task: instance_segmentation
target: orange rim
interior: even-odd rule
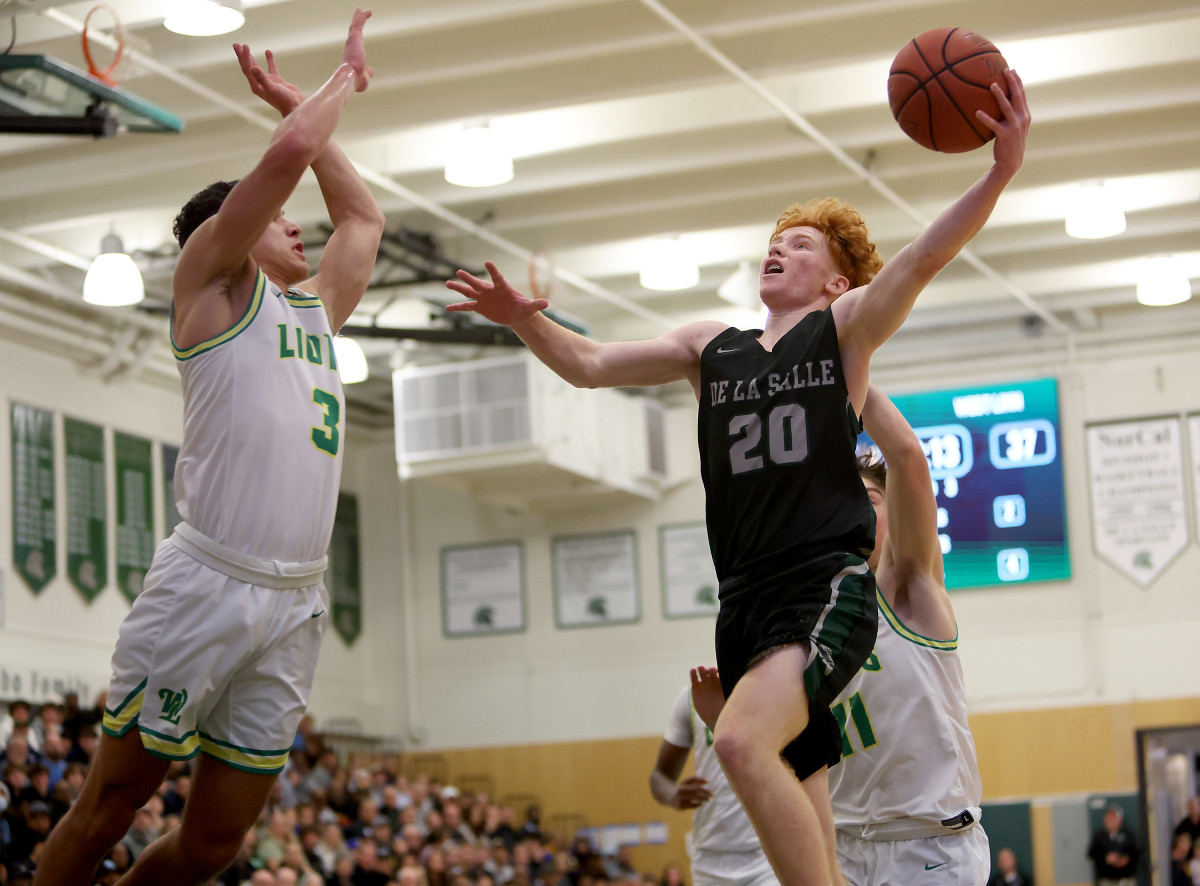
[[[85,18],[81,39],[83,54],[88,66],[88,73],[97,79],[111,86],[117,85],[115,79],[111,76],[122,59],[125,48],[125,31],[115,11],[109,6],[105,4],[99,4],[91,9]],[[92,15],[100,10],[106,11],[113,20],[118,45],[111,63],[101,71],[92,58],[88,31]]]

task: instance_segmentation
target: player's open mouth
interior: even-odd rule
[[[764,270],[764,274],[779,274],[783,273],[782,265],[776,262],[772,262],[767,265]]]

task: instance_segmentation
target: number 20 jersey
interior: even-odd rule
[[[767,352],[758,341],[761,331],[729,329],[717,335],[701,352],[701,383],[698,428],[702,475],[707,497],[706,513],[710,547],[718,577],[768,575],[825,552],[842,551],[867,555],[874,545],[874,513],[858,472],[854,449],[861,426],[850,403],[832,310],[810,312]]]
[[[175,492],[182,518],[204,535],[242,553],[266,560],[302,562],[323,558],[328,547],[340,484],[344,403],[328,317],[320,298],[296,291],[281,292],[260,270],[247,311],[231,328],[220,335],[185,349],[174,348],[184,397],[183,439],[175,474]]]

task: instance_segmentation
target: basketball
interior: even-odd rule
[[[949,153],[965,152],[982,146],[994,137],[994,133],[974,116],[977,109],[999,120],[1002,114],[989,86],[998,81],[1006,96],[1010,93],[1004,73],[1008,66],[1000,51],[982,35],[966,29],[947,27],[923,32],[909,41],[895,56],[888,78],[888,98],[893,115],[904,132],[916,142],[929,149]]]

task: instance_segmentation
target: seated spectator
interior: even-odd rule
[[[20,699],[9,702],[7,714],[0,721],[0,747],[6,746],[15,731],[21,728],[28,728],[31,724],[31,708],[29,703]],[[37,735],[30,739],[30,745],[36,750]]]
[[[66,812],[69,807],[65,804],[61,804],[54,799],[50,790],[50,775],[49,770],[43,763],[36,763],[28,770],[29,783],[21,794],[19,802],[28,803],[39,801],[49,808],[53,824],[57,823]]]
[[[255,853],[255,860],[263,867],[274,872],[281,866],[287,845],[296,839],[294,833],[289,826],[288,819],[284,812],[277,810],[268,814],[265,832],[262,834]]]
[[[659,886],[686,886],[686,882],[683,877],[682,870],[678,864],[667,864],[663,871],[659,881]]]
[[[12,828],[11,839],[6,852],[6,857],[11,860],[25,860],[34,857],[36,847],[48,837],[52,828],[51,810],[48,804],[42,801],[33,801],[23,805],[23,815]]]
[[[376,843],[369,837],[363,837],[356,843],[353,854],[354,864],[352,879],[354,886],[387,886],[389,878],[385,873],[380,870]]]
[[[333,875],[335,862],[339,856],[348,852],[341,827],[335,822],[327,822],[321,826],[320,838],[313,852],[319,862],[318,868],[324,877],[328,878]]]
[[[77,762],[90,766],[98,749],[99,739],[95,725],[85,725],[80,727],[75,743],[66,758],[68,762]]]
[[[1170,886],[1194,886],[1189,865],[1193,847],[1193,839],[1185,832],[1181,832],[1174,835],[1170,856],[1171,860],[1171,879]]]
[[[32,720],[30,724],[30,736],[31,746],[40,752],[45,754],[45,740],[48,735],[62,735],[63,717],[61,707],[51,702],[47,702],[39,706],[37,715]]]
[[[127,848],[131,857],[135,862],[145,848],[161,835],[155,820],[156,818],[154,811],[148,806],[144,806],[135,813],[133,822],[125,836],[121,841]]]
[[[50,790],[54,789],[65,773],[68,763],[66,758],[71,748],[70,742],[58,731],[52,730],[46,734],[42,740],[42,758],[50,776]]]
[[[1200,839],[1200,797],[1191,797],[1187,802],[1186,816],[1174,827],[1173,836],[1177,836],[1182,833],[1186,833],[1191,839],[1193,843]]]
[[[68,763],[60,780],[56,786],[56,791],[62,794],[61,798],[71,806],[78,797],[86,777],[87,767],[81,763]]]
[[[526,814],[526,820],[520,830],[519,834],[521,838],[526,838],[531,837],[540,840],[542,835],[540,824],[541,814],[539,805],[532,804],[527,807]]]
[[[1017,857],[1011,848],[1005,847],[998,852],[996,864],[998,870],[991,877],[988,886],[1032,886],[1032,881],[1028,876],[1019,870]]]
[[[1140,849],[1132,832],[1123,826],[1123,812],[1119,806],[1108,806],[1104,815],[1103,826],[1094,833],[1087,853],[1093,863],[1096,880],[1100,886],[1134,886],[1140,853]]]
[[[357,886],[354,878],[356,865],[354,856],[348,852],[338,856],[334,865],[334,873],[325,879],[326,886]]]
[[[169,786],[163,797],[163,808],[164,814],[181,814],[190,791],[191,783],[191,777],[188,772],[184,771],[168,782]]]
[[[27,769],[42,761],[39,754],[33,750],[29,742],[27,726],[18,726],[6,743],[4,751],[0,753],[0,779],[9,765],[20,765]]]

